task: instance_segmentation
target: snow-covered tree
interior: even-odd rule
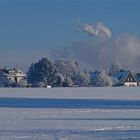
[[[120,70],[121,69],[122,69],[121,63],[120,65],[118,62],[115,62],[111,64],[108,68],[107,73],[110,75],[114,74],[115,72]]]
[[[37,84],[41,83],[45,86],[49,85],[53,85],[51,86],[55,85],[54,81],[53,80],[57,73],[56,69],[53,63],[49,60],[47,59],[49,58],[42,58],[42,59],[35,63],[33,64],[32,62],[31,67],[30,65],[27,75],[29,84],[30,83]]]
[[[73,60],[66,60],[60,59],[62,60],[57,60],[55,61],[55,65],[58,71],[65,77],[69,76],[70,77],[71,77],[79,72],[79,67],[77,62]]]
[[[77,85],[84,87],[91,85],[90,84],[90,77],[87,73],[83,72],[78,72],[80,73],[76,74],[73,80],[74,80],[74,84]]]
[[[63,59],[55,61],[55,65],[57,69],[57,70],[64,78],[64,86],[72,86],[74,84],[74,80],[76,75],[79,74],[80,70],[77,62],[72,60],[64,60]]]
[[[27,73],[27,77],[28,83],[35,83],[36,79],[36,75],[35,77],[36,73],[35,68],[34,69],[34,64],[32,63],[29,68]]]
[[[105,72],[96,72],[98,71],[91,73],[91,85],[93,86],[100,87],[109,86],[113,86],[114,84],[114,79],[106,74]]]
[[[0,76],[0,87],[8,87],[9,85],[9,81],[6,77],[2,76]]]
[[[63,75],[64,79],[64,86],[74,86],[72,85],[81,86],[89,86],[90,80],[90,76],[85,72],[81,72],[79,67],[78,62],[77,62],[73,60],[64,60],[63,59],[55,61],[55,65],[59,73]]]

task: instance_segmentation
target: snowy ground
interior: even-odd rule
[[[121,99],[140,100],[140,87],[108,87],[102,88],[103,87],[99,88],[53,88],[49,89],[43,88],[1,88],[0,91],[0,97],[4,97],[29,98],[48,98],[73,99]]]
[[[0,140],[140,140],[140,88],[75,88],[66,89],[59,88],[61,89],[0,89]],[[86,100],[80,100],[85,98],[86,96]]]
[[[118,109],[114,110],[110,109],[30,109],[4,108],[0,108],[0,140],[130,140],[140,140],[140,110],[134,110],[136,109],[130,110]]]

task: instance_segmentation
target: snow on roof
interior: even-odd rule
[[[5,76],[13,76],[26,77],[26,74],[22,72],[22,71],[15,68],[11,69],[3,69],[1,72],[2,75]]]
[[[123,82],[130,72],[127,70],[119,70],[121,71],[117,71],[113,74],[113,78],[114,77],[118,79],[120,83],[124,83]]]

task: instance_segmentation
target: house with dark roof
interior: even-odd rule
[[[116,71],[113,75],[113,76],[116,80],[116,82],[117,80],[116,85],[121,86],[136,86],[134,87],[138,86],[138,83],[134,75],[128,70],[119,70],[121,71]]]

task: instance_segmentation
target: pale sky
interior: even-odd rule
[[[26,69],[32,61],[38,60],[38,58],[44,57],[48,52],[48,48],[55,48],[68,47],[74,42],[81,40],[91,40],[91,37],[85,34],[78,32],[78,27],[79,22],[83,23],[87,23],[93,25],[97,24],[98,22],[102,22],[106,26],[112,31],[112,38],[118,36],[122,33],[128,33],[140,37],[140,28],[139,30],[140,22],[139,14],[140,12],[140,0],[0,0],[0,63],[1,67],[18,67],[22,69]]]

